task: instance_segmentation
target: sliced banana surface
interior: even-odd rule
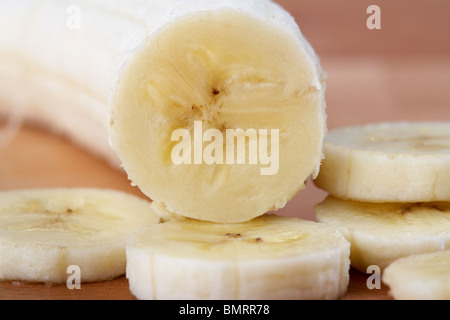
[[[450,134],[450,122],[392,122],[340,128],[331,130],[325,140],[324,149],[325,158],[322,163],[320,174],[314,182],[317,186],[337,197],[346,199],[371,202],[409,202],[450,201]]]
[[[376,265],[383,269],[395,260],[409,255],[432,252],[450,249],[450,203],[446,202],[422,203],[386,203],[382,204],[351,201],[339,199],[329,195],[325,200],[315,206],[316,217],[319,221],[339,230],[351,244],[351,266],[365,273],[368,266]]]
[[[232,224],[218,224],[189,219],[183,221],[175,220],[146,228],[134,234],[127,246],[127,275],[132,293],[139,299],[333,299],[341,297],[346,291],[349,279],[349,244],[340,233],[316,222],[271,215],[265,215],[244,223]]]
[[[70,189],[22,190],[0,192],[0,280],[14,280],[35,282],[64,283],[68,277],[67,268],[73,265],[80,267],[81,282],[92,282],[112,279],[125,273],[126,264],[125,245],[130,234],[141,227],[159,223],[160,217],[154,213],[149,202],[120,191],[76,188]]]
[[[416,255],[411,256],[400,259],[394,262],[385,269],[382,279],[384,283],[390,287],[390,293],[396,300],[450,300],[450,250],[440,252]]]
[[[325,123],[324,76],[316,56],[297,28],[287,28],[251,15],[233,10],[218,10],[186,17],[164,28],[143,46],[125,69],[113,100],[111,140],[131,180],[150,198],[165,205],[176,214],[192,218],[222,223],[243,222],[272,210],[281,208],[303,187],[306,179],[317,172],[321,162]]]

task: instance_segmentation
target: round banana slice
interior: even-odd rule
[[[127,246],[127,276],[129,280],[131,292],[139,299],[183,300],[200,299],[333,299],[341,297],[346,291],[349,280],[349,244],[340,233],[316,222],[273,215],[263,215],[245,223],[231,224],[219,224],[189,219],[183,221],[175,220],[146,228],[132,235]]]
[[[315,181],[317,186],[337,197],[351,200],[373,202],[411,202],[450,201],[450,134],[450,122],[399,122],[397,123],[384,123],[340,128],[330,131],[325,140],[324,149],[325,158],[323,161],[320,173]]]
[[[358,202],[339,199],[329,195],[325,200],[315,206],[316,217],[319,221],[339,230],[351,244],[351,265],[356,269],[365,273],[370,265],[376,265],[383,269],[395,260],[409,255],[433,252],[450,248],[450,202],[418,203],[386,203],[382,204]]]
[[[223,8],[184,17],[163,28],[148,41],[124,68],[112,104],[111,141],[131,181],[153,200],[162,203],[176,215],[220,223],[244,222],[269,211],[281,208],[300,190],[304,188],[305,180],[318,172],[322,156],[323,140],[326,129],[325,119],[324,76],[315,54],[290,16],[271,2],[263,2],[274,16],[258,15],[261,3],[255,4],[254,13]]]
[[[385,269],[382,278],[383,283],[390,287],[390,293],[396,300],[450,300],[450,250],[444,251],[410,256],[398,260],[394,262]]]
[[[152,210],[149,202],[128,194],[111,190],[89,189],[45,189],[41,190],[23,190],[0,192],[0,280],[10,280],[52,283],[65,283],[69,277],[68,266],[80,267],[80,282],[94,282],[112,279],[124,274],[126,270],[126,260],[125,245],[130,234],[141,227],[158,223],[161,219]]]

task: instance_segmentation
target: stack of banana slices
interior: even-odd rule
[[[329,132],[324,145],[325,158],[322,164],[321,171],[315,182],[317,186],[328,192],[329,196],[315,207],[317,220],[340,230],[351,244],[351,266],[365,274],[369,266],[378,266],[383,272],[383,282],[388,285],[394,298],[399,299],[450,299],[450,202],[450,123],[440,122],[392,122],[339,128]]]
[[[317,175],[323,156],[323,141],[326,130],[325,98],[325,77],[315,53],[288,12],[270,0],[121,1],[105,0],[81,1],[29,0],[0,2],[0,115],[12,116],[18,109],[25,118],[69,137],[82,146],[116,165],[120,163],[132,181],[154,203],[103,190],[40,190],[12,191],[1,195],[0,219],[0,279],[64,283],[68,265],[80,266],[82,281],[100,281],[126,273],[132,293],[139,299],[336,299],[345,294],[349,280],[350,245],[340,233],[322,223],[267,214],[284,206],[303,187],[308,177]]]

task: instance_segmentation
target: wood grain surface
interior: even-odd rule
[[[419,121],[423,120],[440,121],[450,121],[450,41],[448,35],[450,28],[450,2],[443,0],[404,0],[388,1],[342,0],[280,0],[279,2],[292,13],[321,58],[322,65],[328,75],[327,86],[327,104],[328,128],[332,129],[340,126],[388,121]],[[138,189],[131,186],[124,172],[110,168],[106,163],[74,145],[63,137],[57,136],[42,129],[24,125],[11,140],[0,147],[0,190],[51,187],[95,187],[116,189],[144,197]],[[122,277],[115,280],[100,283],[82,284],[81,290],[69,290],[64,286],[0,282],[0,299],[105,299],[122,300],[135,299],[129,291],[127,279]],[[281,210],[277,214],[315,220],[313,206],[323,200],[327,195],[309,182],[306,189],[302,191]],[[366,285],[367,275],[352,270],[350,283],[345,300],[383,300],[390,299],[386,285],[379,290],[369,290]],[[381,7],[382,30],[369,30],[366,26],[366,9],[371,4],[377,4]]]

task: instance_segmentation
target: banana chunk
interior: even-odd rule
[[[151,209],[151,203],[131,195],[117,191],[85,188],[51,189],[6,191],[0,193],[0,280],[11,280],[52,283],[65,283],[69,275],[67,268],[73,265],[80,267],[81,282],[92,282],[109,280],[124,274],[126,270],[126,260],[125,245],[130,234],[141,227],[159,223],[160,219]]]
[[[318,187],[339,198],[361,201],[374,202],[415,202],[450,201],[450,134],[450,122],[398,122],[396,123],[384,123],[342,128],[331,130],[325,140],[324,149],[325,158],[322,163],[321,171],[315,182]]]
[[[385,269],[382,278],[382,282],[390,287],[390,293],[396,300],[450,300],[450,250],[444,251],[410,256],[398,260],[394,262]]]
[[[146,228],[134,234],[127,245],[127,276],[129,280],[131,292],[139,299],[186,300],[195,299],[335,299],[340,297],[346,292],[349,279],[349,244],[340,233],[316,222],[273,215],[264,215],[247,222],[235,224],[219,224],[189,219],[183,221],[175,220]]]
[[[395,260],[409,255],[433,252],[450,249],[450,202],[420,203],[388,203],[380,204],[359,202],[339,199],[329,195],[325,200],[315,206],[317,220],[339,230],[351,244],[351,266],[365,274],[368,266],[376,265],[383,269]]]
[[[304,181],[319,170],[325,131],[324,92],[323,78],[315,56],[307,48],[306,43],[300,33],[285,29],[256,17],[231,10],[220,10],[187,17],[164,28],[139,51],[123,72],[112,107],[111,141],[131,181],[153,200],[167,206],[176,215],[220,223],[244,222],[269,211],[281,208],[300,190],[304,188]]]

